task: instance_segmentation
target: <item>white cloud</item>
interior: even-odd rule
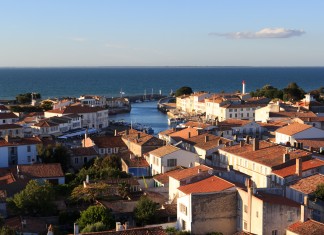
[[[300,36],[306,32],[303,30],[292,29],[278,28],[264,28],[259,31],[255,32],[236,32],[224,33],[220,33],[212,32],[214,33],[209,33],[210,36],[216,36],[225,37],[231,39],[254,39],[275,38],[288,38],[296,36]]]
[[[108,48],[120,49],[124,49],[129,48],[128,46],[120,44],[110,43],[106,43],[104,46]]]

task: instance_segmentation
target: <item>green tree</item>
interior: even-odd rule
[[[283,92],[274,87],[270,85],[266,85],[261,88],[262,89],[258,89],[255,91],[253,91],[249,94],[253,97],[266,97],[272,99],[277,99],[275,98],[282,99],[283,97]]]
[[[122,165],[121,158],[118,156],[114,154],[113,155],[107,156],[104,158],[103,157],[102,163],[103,167],[109,167],[115,169],[122,170]]]
[[[176,90],[175,95],[176,97],[184,95],[192,94],[193,92],[191,87],[184,86]]]
[[[81,232],[83,233],[90,232],[98,232],[108,230],[107,226],[101,222],[98,222],[93,224],[87,225],[84,229],[83,228]]]
[[[4,226],[0,227],[0,235],[16,235],[16,231],[7,226]]]
[[[283,89],[283,99],[287,101],[297,101],[302,99],[303,98],[304,98],[305,91],[296,84],[298,83],[293,82],[289,84],[288,85],[287,87]]]
[[[62,145],[59,144],[54,146],[50,145],[44,146],[43,145],[39,145],[37,148],[38,154],[43,163],[60,163],[62,167],[63,170],[66,171],[68,167],[68,159],[70,159],[70,155],[67,148]]]
[[[120,183],[118,186],[118,195],[125,199],[126,198],[129,196],[130,192],[130,185],[126,183]]]
[[[324,183],[317,185],[317,187],[315,193],[315,197],[319,199],[324,200]]]
[[[135,217],[135,221],[140,224],[143,225],[145,225],[154,222],[156,215],[157,210],[158,208],[158,204],[154,202],[150,199],[143,195],[137,203],[134,210]]]
[[[40,106],[44,111],[51,110],[53,107],[53,102],[48,100],[46,100],[42,102]]]
[[[98,222],[102,222],[106,227],[107,225],[107,229],[111,229],[115,227],[115,222],[112,215],[110,210],[102,206],[97,205],[95,206],[91,206],[86,209],[87,210],[82,211],[80,217],[77,221],[77,223],[81,229],[85,228],[88,225],[94,224]]]
[[[54,199],[54,191],[53,187],[50,183],[46,181],[41,183],[31,179],[28,183],[25,189],[18,193],[12,198],[7,199],[8,206],[16,212],[23,215],[42,215],[40,216],[52,215],[56,210],[55,204],[53,203]]]
[[[109,185],[108,185],[104,183],[95,183],[97,184],[90,186],[92,187],[83,187],[83,185],[80,185],[74,188],[72,191],[70,199],[74,201],[79,201],[92,202],[105,196],[108,194]]]

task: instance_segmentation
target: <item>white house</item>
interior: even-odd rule
[[[186,166],[184,167],[194,166],[199,159],[197,154],[187,151],[181,149],[177,147],[170,145],[166,145],[152,151],[148,152],[149,157],[148,161],[151,167],[152,175],[154,175],[164,173],[176,167],[177,166]]]
[[[41,142],[38,138],[32,137],[34,138],[22,138],[16,137],[12,138],[7,136],[5,139],[0,139],[0,167],[9,167],[13,165],[22,164],[31,164],[35,162],[36,162],[37,158],[37,147],[36,149],[37,144],[41,144]]]
[[[299,139],[313,139],[324,138],[324,130],[314,127],[313,126],[299,123],[293,123],[291,124],[283,127],[276,130],[276,143],[280,144],[284,144],[284,145],[288,143],[293,146],[295,142]]]

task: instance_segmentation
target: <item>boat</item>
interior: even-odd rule
[[[185,118],[168,118],[168,123],[169,127],[171,125],[178,125],[183,123],[187,121]]]

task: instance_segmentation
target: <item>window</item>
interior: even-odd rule
[[[167,162],[167,167],[173,167],[177,166],[177,159],[168,159]]]
[[[257,210],[256,212],[256,218],[260,217],[259,216],[259,214]]]
[[[244,221],[244,230],[247,230],[247,223],[248,222]]]
[[[180,212],[186,215],[187,215],[187,207],[181,203],[180,202],[179,207]]]
[[[88,162],[88,161],[87,157],[84,157],[83,162],[84,160],[84,164]]]
[[[231,117],[229,118],[232,118],[232,114],[228,115]]]
[[[186,223],[183,219],[182,222],[182,230],[186,230]]]
[[[287,221],[291,221],[293,220],[292,216],[293,218],[292,214],[293,216],[293,211],[287,211]]]
[[[272,235],[278,235],[278,230],[272,230]]]
[[[3,123],[6,123],[6,120],[3,120]]]
[[[31,156],[27,156],[27,162],[31,162]]]
[[[27,146],[27,152],[31,152],[31,146]]]
[[[77,157],[75,158],[74,159],[74,163],[77,164],[78,164],[79,160]]]
[[[244,205],[244,212],[247,213],[248,211],[248,206],[246,205]]]

